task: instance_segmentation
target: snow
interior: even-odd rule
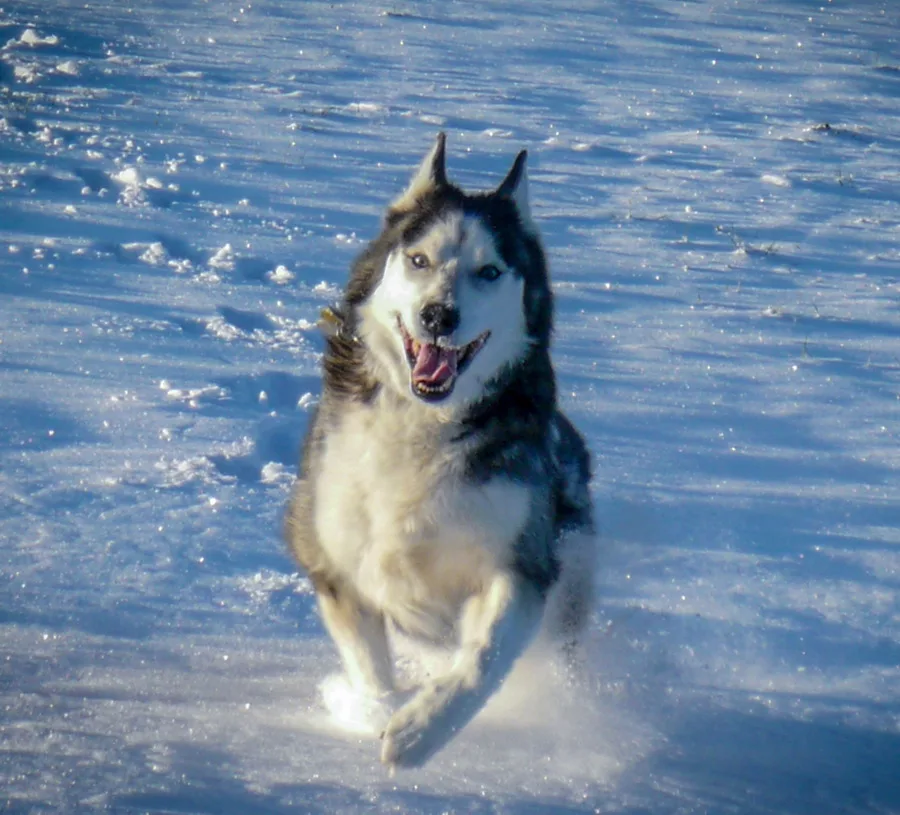
[[[292,3],[282,0],[188,4],[17,0],[0,14],[0,663],[0,807],[9,812],[887,813],[900,811],[900,126],[900,9],[892,2],[614,2]],[[339,665],[316,617],[310,585],[295,572],[279,533],[299,444],[319,391],[317,313],[337,296],[350,264],[440,127],[448,132],[450,174],[473,189],[497,183],[520,148],[529,148],[532,202],[552,262],[558,307],[555,353],[564,405],[585,433],[595,459],[594,495],[602,532],[600,592],[579,675],[571,677],[538,645],[490,707],[425,769],[386,777],[374,737],[341,731],[327,715],[322,690]]]

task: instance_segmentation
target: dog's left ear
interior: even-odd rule
[[[446,136],[444,132],[439,132],[434,145],[420,164],[403,194],[392,203],[389,208],[389,215],[402,213],[413,209],[417,201],[427,193],[441,186],[447,185],[445,161],[446,152],[445,148]]]
[[[532,224],[526,168],[527,150],[522,150],[518,155],[506,177],[496,190],[495,195],[511,199],[516,206],[523,224],[528,225]]]

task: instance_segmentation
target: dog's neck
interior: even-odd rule
[[[520,362],[503,372],[484,398],[468,406],[462,419],[463,425],[472,431],[478,430],[493,422],[508,424],[523,422],[544,426],[551,418],[556,408],[556,395],[555,378],[547,349],[535,345]]]

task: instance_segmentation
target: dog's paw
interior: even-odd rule
[[[389,720],[382,737],[381,761],[390,768],[401,767],[408,768],[420,766],[445,745],[454,734],[457,728],[453,726],[452,707],[460,689],[458,682],[453,679],[428,683],[407,703],[398,709]]]
[[[323,702],[335,724],[342,729],[353,733],[376,736],[384,730],[396,705],[392,694],[382,694],[368,693],[353,686],[343,674],[327,676],[320,686]]]

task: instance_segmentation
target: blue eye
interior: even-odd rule
[[[482,267],[476,272],[477,278],[490,282],[497,280],[501,275],[502,273],[500,269],[494,265],[490,264]]]
[[[430,262],[427,256],[423,253],[415,253],[408,256],[411,263],[416,269],[424,269],[430,267]]]

